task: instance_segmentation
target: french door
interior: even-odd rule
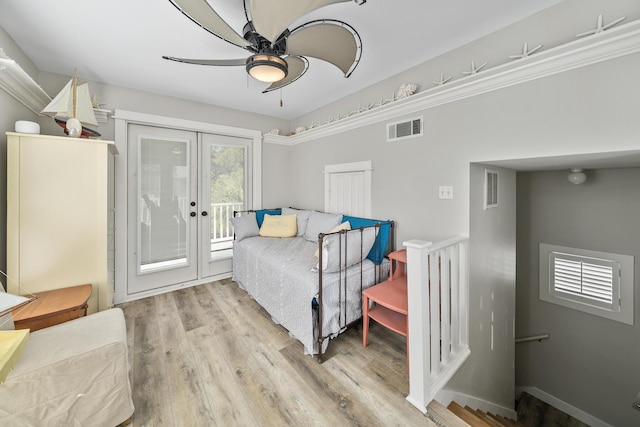
[[[195,281],[211,276],[230,272],[233,234],[229,220],[235,210],[246,209],[246,200],[251,200],[251,170],[250,139],[135,124],[128,124],[128,186],[127,293],[132,294]]]

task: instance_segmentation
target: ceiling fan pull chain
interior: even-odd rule
[[[280,88],[280,107],[283,107],[282,92],[282,88]]]

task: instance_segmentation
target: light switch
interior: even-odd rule
[[[451,186],[439,186],[439,199],[453,199],[453,187]]]

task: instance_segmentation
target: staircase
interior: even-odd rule
[[[526,427],[525,425],[515,420],[496,415],[480,410],[475,410],[467,406],[463,407],[454,401],[453,401],[446,407],[434,400],[427,406],[427,414],[437,425],[446,427]]]
[[[536,427],[560,426],[567,427],[588,427],[590,426],[576,419],[547,403],[523,391],[517,403],[517,421],[506,417],[461,405],[453,401],[446,407],[435,400],[431,401],[427,407],[427,416],[439,426],[446,427]]]

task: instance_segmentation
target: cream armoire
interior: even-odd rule
[[[108,141],[29,134],[7,133],[7,291],[14,294],[25,294],[89,283],[94,287],[89,302],[89,313],[109,308],[113,303],[113,212],[109,208],[109,158],[117,152],[113,142]]]

